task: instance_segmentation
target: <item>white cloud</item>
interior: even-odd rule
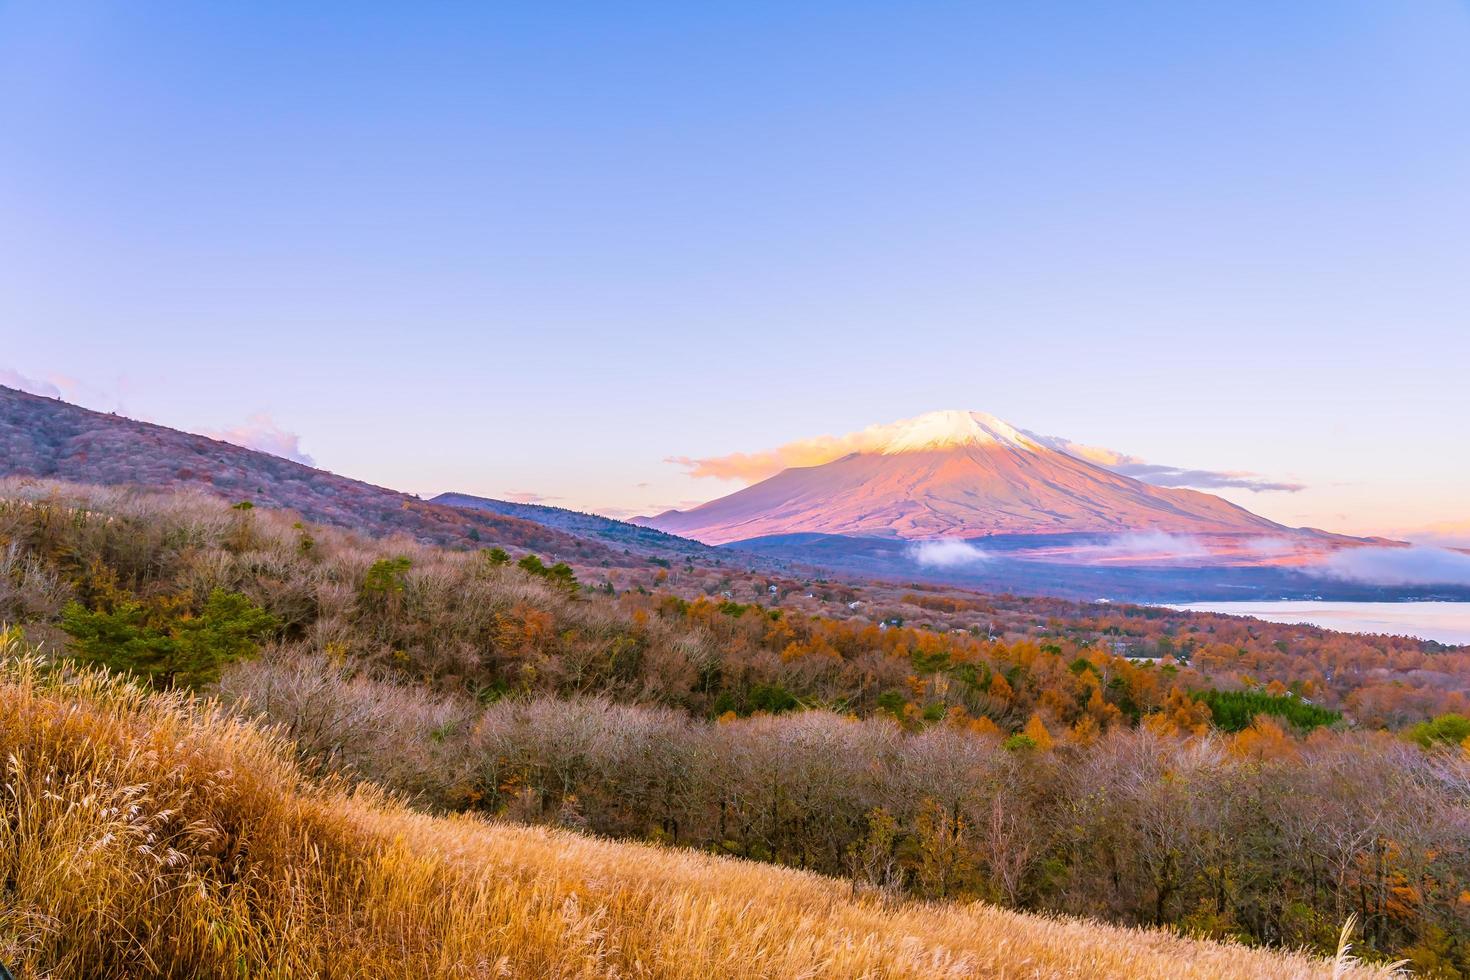
[[[1470,586],[1470,554],[1443,548],[1423,547],[1365,547],[1348,549],[1333,553],[1314,565],[1304,568],[1308,573],[1321,577],[1367,584],[1399,586],[1422,585],[1451,585]]]
[[[909,547],[909,554],[920,565],[941,568],[952,568],[989,561],[992,556],[983,550],[967,542],[957,539],[940,539],[931,541],[917,542]]]

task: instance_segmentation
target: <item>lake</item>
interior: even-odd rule
[[[1470,644],[1470,602],[1412,601],[1394,602],[1268,601],[1227,601],[1168,605],[1172,608],[1249,616],[1276,623],[1296,624],[1301,623],[1351,633],[1407,635],[1449,644]]]

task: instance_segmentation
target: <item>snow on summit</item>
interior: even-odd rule
[[[946,410],[927,413],[913,418],[870,429],[875,437],[872,451],[890,454],[944,449],[970,445],[990,445],[997,444],[1030,451],[1038,449],[1037,444],[1008,423],[990,414],[976,411]]]

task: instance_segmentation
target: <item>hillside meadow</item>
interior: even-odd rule
[[[0,907],[0,960],[24,978],[137,977],[805,977],[1373,977],[1385,972],[1306,956],[999,910],[980,903],[924,904],[855,891],[851,884],[805,872],[468,817],[429,817],[371,788],[307,778],[282,737],[179,693],[155,693],[101,672],[47,666],[7,639],[0,650],[0,756],[6,760],[0,827],[0,873],[7,899]]]

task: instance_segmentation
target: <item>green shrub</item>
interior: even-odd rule
[[[759,683],[750,690],[749,703],[751,712],[762,711],[775,714],[794,709],[799,706],[798,699],[784,687],[778,684],[767,685]]]
[[[1222,691],[1210,689],[1190,693],[1192,697],[1208,705],[1216,728],[1229,732],[1237,732],[1249,727],[1258,714],[1268,714],[1283,719],[1299,730],[1306,731],[1340,722],[1342,718],[1341,714],[1309,703],[1291,694],[1277,696],[1255,691]]]
[[[90,610],[74,601],[63,610],[61,627],[72,638],[71,649],[79,659],[138,675],[161,687],[195,687],[217,681],[225,664],[253,655],[261,641],[278,627],[278,621],[243,595],[215,589],[198,614],[193,616],[181,602],[146,605],[130,597],[118,599],[110,610]]]
[[[1016,733],[1005,739],[1002,746],[1005,750],[1015,752],[1036,749],[1037,745],[1036,741],[1029,736],[1023,733]]]
[[[880,694],[875,701],[879,710],[885,712],[902,721],[905,702],[904,694],[896,690],[887,690]]]
[[[542,578],[574,594],[581,588],[572,568],[564,562],[558,562],[550,566],[545,565],[539,557],[533,554],[528,554],[517,563],[517,567],[536,577]]]
[[[365,596],[385,596],[403,593],[406,587],[406,576],[412,565],[411,560],[405,557],[379,559],[374,562],[365,575],[362,590]]]
[[[1440,715],[1429,721],[1418,723],[1406,731],[1405,736],[1425,748],[1443,744],[1458,745],[1470,737],[1470,718],[1459,714],[1450,713]]]

